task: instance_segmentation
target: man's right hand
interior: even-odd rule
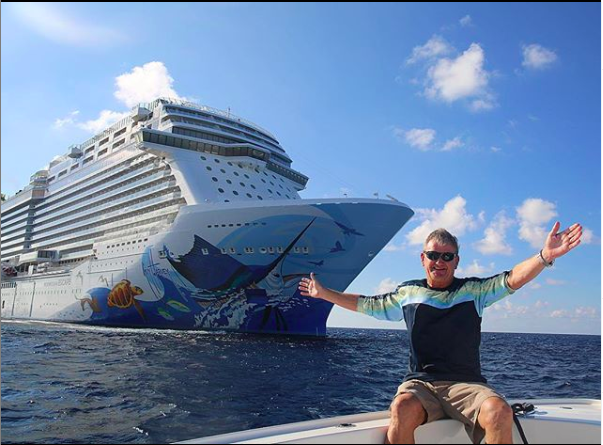
[[[306,296],[314,298],[322,298],[325,289],[315,277],[315,273],[311,273],[309,278],[302,278],[299,284],[299,289],[302,296]]]

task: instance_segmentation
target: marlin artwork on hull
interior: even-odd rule
[[[2,281],[2,318],[58,321],[107,326],[239,331],[243,332],[324,335],[331,303],[301,296],[297,288],[300,279],[314,271],[326,286],[343,291],[413,215],[411,208],[399,202],[374,199],[342,199],[308,200],[298,197],[309,179],[291,168],[291,160],[271,133],[232,114],[179,100],[161,99],[134,107],[131,115],[84,143],[69,147],[68,153],[32,176],[30,185],[2,203],[1,236]]]

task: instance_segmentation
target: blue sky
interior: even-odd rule
[[[575,333],[601,334],[601,4],[558,3],[538,4],[361,4],[207,4],[62,3],[38,4],[2,3],[1,18],[2,191],[11,194],[28,184],[29,176],[74,143],[80,143],[127,112],[134,103],[169,94],[233,112],[275,133],[294,161],[293,166],[311,178],[303,198],[393,196],[415,208],[416,215],[348,288],[350,292],[371,294],[392,289],[396,283],[424,276],[419,259],[422,240],[430,230],[443,225],[461,239],[461,275],[486,276],[508,269],[538,251],[546,233],[558,218],[564,227],[579,221],[586,229],[584,243],[519,292],[486,311],[483,328],[487,331]],[[404,328],[403,324],[385,323],[336,308],[329,321],[330,326]]]

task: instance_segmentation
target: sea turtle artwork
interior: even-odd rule
[[[135,298],[135,296],[143,294],[143,290],[137,286],[133,286],[129,280],[123,279],[113,287],[108,296],[107,301],[107,305],[110,307],[116,307],[120,309],[126,309],[132,306],[134,306],[142,318],[145,319],[144,312],[141,305]]]

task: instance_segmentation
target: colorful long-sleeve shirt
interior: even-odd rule
[[[508,295],[514,292],[507,284],[508,271],[489,278],[455,278],[452,284],[446,289],[433,289],[428,286],[426,279],[403,282],[395,291],[385,294],[359,298],[357,311],[384,320],[399,321],[404,319],[409,333],[410,345],[409,371],[404,380],[417,379],[428,381],[487,382],[481,373],[479,349],[481,341],[481,321],[484,309]]]

